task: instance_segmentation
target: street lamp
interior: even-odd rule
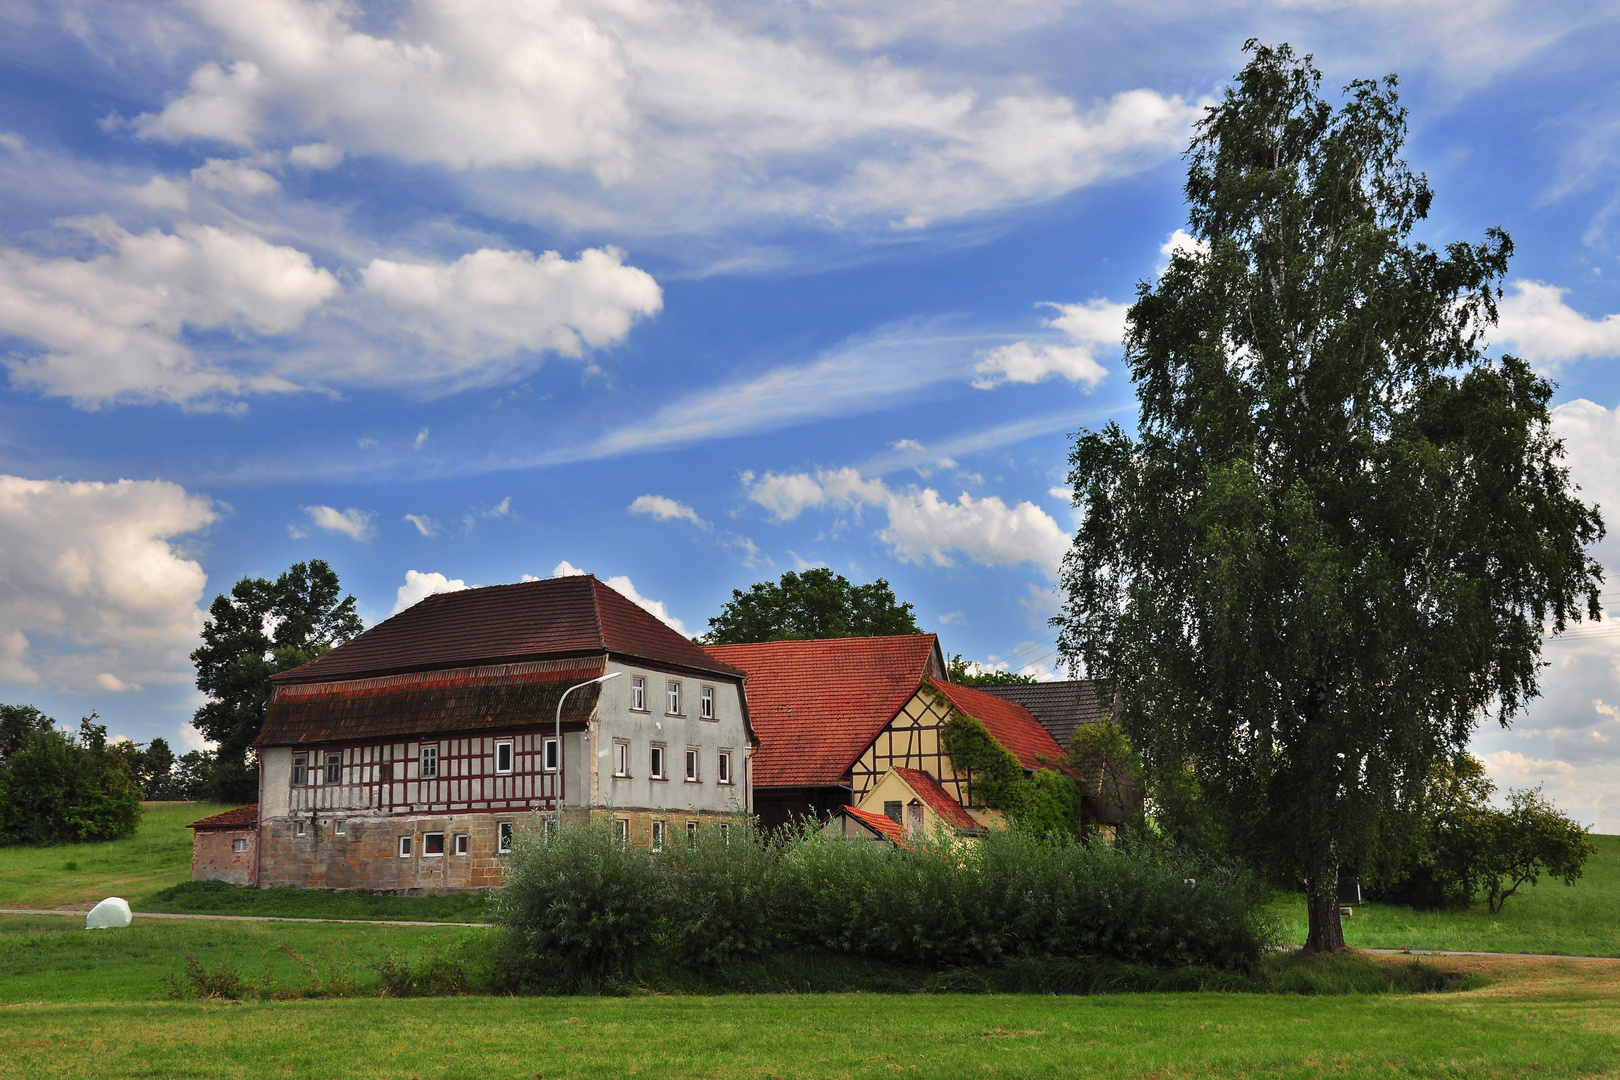
[[[568,687],[559,698],[555,721],[555,740],[557,747],[557,772],[554,783],[555,830],[560,834],[561,820],[561,801],[563,777],[563,745],[561,739],[560,720],[563,703],[568,695],[575,690],[595,684],[600,684],[620,676],[623,672],[613,672]]]

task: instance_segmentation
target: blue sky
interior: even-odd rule
[[[1062,488],[1070,432],[1136,414],[1117,345],[1124,303],[1155,274],[1184,219],[1180,154],[1199,108],[1240,67],[1250,35],[1313,53],[1331,85],[1397,71],[1412,119],[1408,156],[1438,192],[1422,238],[1443,243],[1504,225],[1517,247],[1496,348],[1513,348],[1559,382],[1557,422],[1577,481],[1604,506],[1620,507],[1620,289],[1620,21],[1606,5],[1479,3],[1063,3],[1051,0],[662,4],[631,0],[393,0],[377,4],[204,0],[192,4],[18,2],[0,10],[0,658],[0,700],[35,702],[67,721],[95,708],[117,734],[196,745],[189,653],[209,599],[240,577],[327,558],[373,622],[431,589],[588,569],[694,634],[736,588],[811,564],[890,581],[952,653],[1050,676],[1054,573],[1074,520]],[[1509,732],[1483,730],[1475,745],[1503,786],[1541,783],[1584,822],[1620,829],[1620,637],[1587,630],[1548,647],[1544,694]]]

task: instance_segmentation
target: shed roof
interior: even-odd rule
[[[939,783],[935,778],[923,771],[909,768],[898,767],[893,770],[921,800],[950,826],[960,831],[971,832],[981,831],[981,827],[951,795]]]
[[[751,762],[755,787],[836,786],[854,761],[917,691],[925,677],[944,678],[944,665],[935,634],[874,637],[802,640],[707,646],[706,651],[719,662],[746,671],[750,720],[760,744]]]
[[[351,679],[444,669],[611,654],[734,679],[742,673],[713,657],[629,599],[591,575],[578,575],[432,595],[309,663],[273,676],[276,685]]]
[[[983,693],[1022,705],[1035,717],[1061,747],[1066,745],[1078,727],[1112,715],[1112,694],[1096,680],[1065,680],[1051,682],[986,686],[979,688]]]
[[[835,812],[847,814],[875,833],[895,843],[901,843],[904,838],[901,826],[885,815],[862,810],[849,806],[840,806]]]
[[[977,688],[939,681],[934,685],[958,710],[981,721],[994,738],[1014,754],[1025,769],[1051,768],[1055,766],[1063,751],[1053,737],[1023,705],[987,693]]]
[[[191,822],[187,827],[196,830],[237,829],[254,828],[258,820],[258,805],[255,803]]]

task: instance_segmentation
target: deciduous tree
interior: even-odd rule
[[[733,589],[732,598],[710,622],[706,640],[717,645],[777,640],[918,634],[912,604],[898,602],[888,582],[881,578],[866,585],[855,585],[827,568],[813,568],[800,572],[784,572],[779,582],[756,583],[746,592]]]

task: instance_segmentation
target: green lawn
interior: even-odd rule
[[[1620,957],[1620,836],[1592,836],[1598,852],[1587,862],[1583,877],[1572,886],[1544,878],[1536,887],[1526,886],[1508,900],[1501,914],[1491,915],[1480,905],[1468,911],[1428,912],[1381,904],[1362,904],[1343,922],[1347,944],[1364,948],[1408,948]],[[1273,910],[1285,927],[1284,942],[1301,945],[1306,937],[1306,915],[1302,896],[1283,896],[1274,901]]]

